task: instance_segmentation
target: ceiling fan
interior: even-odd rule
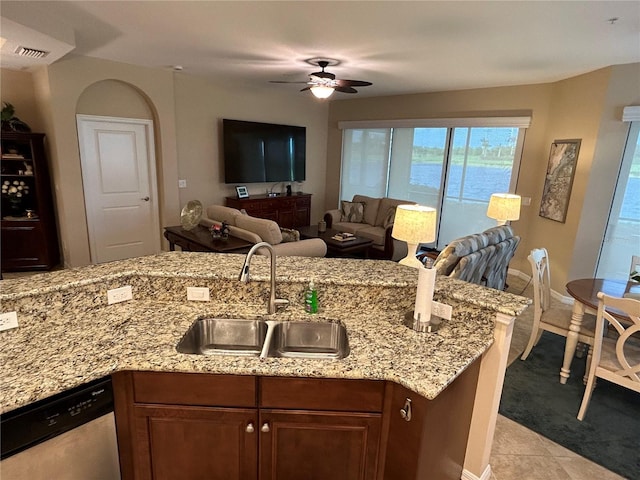
[[[269,83],[306,83],[308,86],[300,90],[305,91],[310,90],[315,97],[323,99],[330,97],[336,91],[344,93],[358,93],[354,87],[362,87],[372,85],[371,82],[356,80],[336,79],[335,74],[325,71],[325,67],[338,65],[340,62],[337,60],[321,58],[306,59],[307,63],[320,67],[321,71],[309,74],[309,81],[272,81]]]

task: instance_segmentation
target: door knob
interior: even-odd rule
[[[262,432],[266,433],[270,432],[270,428],[268,423],[265,422],[262,426],[261,429]]]
[[[147,197],[142,197],[144,198],[140,199],[146,202],[147,202],[151,199],[150,198],[149,196],[145,196]]]
[[[248,423],[245,429],[246,432],[249,433],[253,433],[255,431],[253,423],[249,422],[251,423]]]

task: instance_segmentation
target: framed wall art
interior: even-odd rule
[[[581,139],[568,139],[566,140],[556,140],[552,143],[549,158],[539,213],[541,217],[546,218],[563,223],[565,222],[581,141]]]
[[[236,186],[235,189],[236,187],[237,198],[241,199],[244,198],[248,198],[249,196],[248,191],[246,186]]]

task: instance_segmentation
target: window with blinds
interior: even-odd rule
[[[529,117],[488,118],[399,121],[383,122],[340,122],[343,129],[343,147],[340,196],[342,200],[351,200],[355,194],[410,200],[434,208],[438,211],[439,225],[435,246],[440,249],[456,238],[472,233],[476,233],[495,225],[495,221],[485,216],[491,193],[515,191],[525,130],[530,121]]]

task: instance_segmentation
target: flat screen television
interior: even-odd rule
[[[225,183],[229,184],[248,183],[305,181],[306,145],[306,127],[223,119],[223,147]]]

